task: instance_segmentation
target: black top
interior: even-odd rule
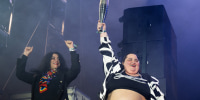
[[[38,78],[34,78],[36,79],[34,83],[32,92],[34,93],[33,96],[33,100],[63,100],[61,99],[65,88],[64,84],[61,82],[64,82],[64,78],[62,78],[63,73],[61,72],[57,72],[56,75],[57,76],[52,78],[52,79],[48,85],[48,90],[42,93],[39,93],[39,82],[41,77],[39,75]],[[69,84],[68,82],[67,84]]]
[[[120,74],[122,73],[118,73],[118,75],[116,74],[111,75],[108,82],[107,83],[107,90],[108,88],[106,97],[107,99],[108,94],[115,90],[116,89],[126,89],[134,91],[141,94],[142,95],[148,100],[150,99],[150,91],[149,87],[147,83],[147,79],[146,81],[142,79],[144,78],[142,77],[135,77],[127,75],[124,73]]]
[[[39,93],[39,82],[42,75],[41,75],[34,73],[30,73],[25,71],[25,68],[28,57],[24,55],[23,54],[22,58],[18,58],[17,61],[16,76],[21,80],[32,85],[32,100],[64,100],[65,98],[68,100],[67,94],[67,90],[66,88],[70,83],[70,82],[74,80],[80,72],[80,68],[79,55],[74,51],[72,51],[70,52],[71,56],[71,64],[72,64],[70,69],[68,70],[58,70],[57,74],[56,72],[56,77],[54,77],[48,85],[48,87],[47,91],[43,92],[44,93]]]

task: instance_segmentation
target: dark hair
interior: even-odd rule
[[[39,72],[42,73],[43,73],[49,70],[50,68],[50,62],[52,58],[53,53],[54,54],[57,54],[59,58],[60,62],[60,67],[58,69],[62,71],[62,70],[67,69],[65,61],[62,55],[58,52],[50,52],[46,54],[43,58],[39,66]]]
[[[135,54],[137,57],[137,54],[133,53],[127,53],[127,54],[126,53],[124,57],[123,55],[122,62],[123,63],[127,57],[127,55],[132,54]],[[138,59],[139,59],[139,58],[138,57]]]

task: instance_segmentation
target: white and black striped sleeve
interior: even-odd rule
[[[120,64],[121,64],[117,58],[115,57],[114,52],[111,46],[111,40],[110,42],[109,37],[100,37],[100,42],[101,44],[99,48],[100,53],[103,55],[104,69],[105,74],[107,74],[110,70],[112,74],[113,73],[114,73],[119,71],[123,69],[121,68]],[[109,69],[112,68],[112,70]]]

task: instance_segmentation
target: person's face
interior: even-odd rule
[[[122,64],[124,65],[124,67],[126,74],[130,75],[134,75],[138,73],[139,69],[139,61],[136,55],[134,54],[128,54],[126,57],[126,58]]]
[[[55,69],[59,67],[60,66],[60,62],[58,54],[55,54],[55,52],[52,56],[50,63],[51,69]]]

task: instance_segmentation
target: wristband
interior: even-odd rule
[[[74,48],[69,48],[69,51],[76,51],[76,49]]]
[[[106,30],[102,31],[98,31],[96,32],[100,34],[106,32]]]

